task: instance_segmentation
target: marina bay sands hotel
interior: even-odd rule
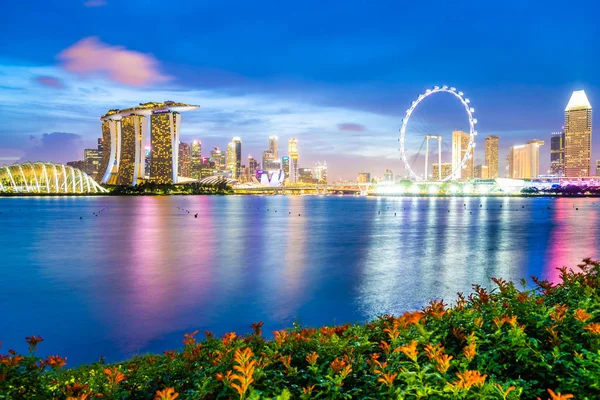
[[[146,180],[159,184],[172,184],[177,183],[181,116],[182,112],[198,109],[200,107],[191,105],[169,101],[162,103],[145,103],[135,107],[120,110],[116,109],[110,110],[100,118],[102,122],[103,152],[97,179],[104,183],[120,185],[134,185]],[[150,158],[149,171],[146,171],[145,160],[145,150],[148,127],[150,131]]]

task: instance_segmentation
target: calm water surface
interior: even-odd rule
[[[42,353],[67,355],[69,366],[97,360],[100,355],[113,362],[137,353],[154,352],[179,347],[184,332],[207,329],[222,334],[229,331],[248,332],[250,323],[263,320],[266,332],[290,326],[295,320],[307,326],[368,320],[382,313],[398,313],[419,308],[434,298],[454,299],[457,292],[470,292],[472,282],[489,286],[491,277],[518,279],[535,275],[557,280],[556,266],[574,266],[585,257],[599,257],[600,239],[600,203],[595,199],[448,198],[379,198],[272,196],[189,196],[177,197],[5,198],[0,198],[0,339],[4,347],[25,351],[24,336],[43,335]],[[97,218],[91,214],[105,208]]]

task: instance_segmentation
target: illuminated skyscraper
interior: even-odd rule
[[[288,156],[284,156],[281,160],[281,169],[283,170],[285,179],[289,179],[290,171],[290,157]]]
[[[179,143],[179,167],[178,176],[191,178],[191,145],[184,143]]]
[[[217,147],[215,147],[211,152],[210,163],[211,161],[214,165],[214,169],[217,171],[222,171],[226,169],[225,154]]]
[[[565,110],[564,140],[565,150],[564,155],[565,177],[583,177],[590,176],[591,160],[592,118],[592,108],[584,91],[574,91]]]
[[[508,170],[509,178],[518,179],[537,179],[539,176],[539,147],[544,144],[544,141],[535,139],[524,145],[513,146],[509,150],[509,155],[507,156]]]
[[[485,166],[487,166],[489,179],[494,179],[499,177],[499,171],[498,173],[499,165],[498,151],[499,147],[498,140],[498,136],[487,136],[485,139]]]
[[[201,143],[198,139],[191,142],[191,150],[190,171],[191,175],[190,176],[194,179],[201,179],[201,171],[203,162],[201,152]]]
[[[446,178],[452,174],[452,163],[442,163],[441,166],[442,171],[441,176],[442,180]],[[432,176],[437,177],[439,176],[439,170],[438,172],[439,167],[437,162],[432,165]]]
[[[121,110],[111,110],[101,117],[103,138],[103,153],[98,176],[102,176],[102,183],[129,185],[136,185],[139,179],[144,179],[147,173],[146,168],[145,152],[147,132],[150,125],[150,139],[151,149],[149,179],[157,183],[177,183],[177,179],[179,144],[179,133],[181,117],[180,112],[192,110],[200,107],[169,101],[161,103],[145,103],[135,107]]]
[[[227,170],[231,171],[233,179],[239,179],[241,176],[241,149],[242,143],[240,137],[234,137],[228,145],[227,152]]]
[[[453,179],[462,179],[467,180],[473,178],[474,172],[473,149],[469,148],[470,135],[468,133],[457,130],[452,132],[452,169],[455,171]],[[460,168],[461,163],[467,152],[469,157],[467,160],[464,168]]]
[[[364,173],[358,173],[358,183],[368,183],[371,181],[370,174],[371,173],[366,173],[362,172]]]
[[[551,134],[551,163],[550,170],[552,174],[560,176],[564,176],[564,154],[565,150],[564,145],[564,132],[555,132]]]
[[[252,178],[256,176],[256,172],[259,168],[259,165],[256,159],[255,159],[250,155],[248,155],[247,162],[247,169],[246,167],[247,175],[246,179],[248,182],[252,181]]]
[[[84,149],[84,171],[94,179],[99,169],[101,158],[101,154],[100,150],[96,149]]]
[[[313,176],[318,183],[327,183],[327,163],[325,162],[321,165],[318,161],[313,169]]]
[[[316,183],[316,180],[314,180],[313,175],[313,170],[310,168],[299,168],[298,171],[298,181],[304,183]]]
[[[269,139],[269,153],[270,151],[273,155],[273,159],[277,160],[278,158],[278,140],[277,136],[270,136]]]
[[[297,138],[290,138],[288,145],[288,154],[290,158],[290,183],[294,183],[298,182],[298,159]]]

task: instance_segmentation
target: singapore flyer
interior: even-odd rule
[[[454,87],[442,86],[434,86],[418,96],[411,104],[402,121],[399,140],[400,144],[399,150],[406,171],[411,179],[415,181],[446,181],[472,178],[473,156],[475,145],[476,128],[477,120],[473,115],[475,110],[470,104],[470,100]],[[442,135],[427,131],[423,136],[423,141],[418,153],[412,156],[412,160],[407,148],[407,138],[410,134],[409,124],[416,111],[422,107],[422,102],[432,96],[447,92],[459,101],[466,114],[468,122],[468,128],[463,131],[456,130],[452,132],[452,162],[442,163]],[[433,165],[431,170],[432,174],[429,174],[429,143],[432,138],[437,146],[437,161]],[[423,144],[425,145],[425,152],[424,173],[420,175],[416,173],[416,163],[423,165],[419,161]],[[419,138],[411,138],[414,140]]]

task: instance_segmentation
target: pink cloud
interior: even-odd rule
[[[88,75],[101,74],[116,82],[133,86],[146,86],[172,79],[159,71],[159,62],[151,55],[129,50],[121,46],[111,46],[102,42],[96,37],[89,37],[83,39],[59,53],[58,58],[62,61],[62,65],[65,70],[84,76]]]
[[[50,87],[60,89],[64,88],[65,86],[61,80],[57,78],[49,76],[38,76],[35,80],[37,83],[41,85]]]
[[[364,126],[360,124],[352,123],[342,123],[338,124],[338,129],[341,131],[348,131],[361,132],[366,130]]]
[[[84,3],[84,6],[89,7],[99,7],[104,6],[107,4],[106,0],[89,0]]]

